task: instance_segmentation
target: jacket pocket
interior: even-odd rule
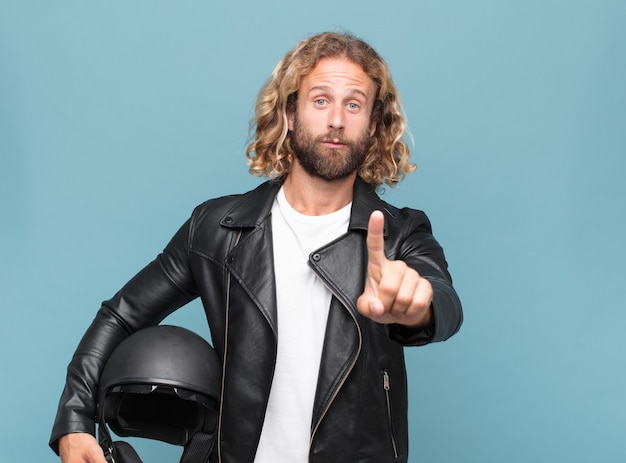
[[[393,423],[393,418],[391,396],[390,390],[391,386],[390,376],[386,370],[382,370],[382,384],[385,396],[386,411],[388,423],[389,435],[393,452],[394,459],[398,459],[398,452]]]

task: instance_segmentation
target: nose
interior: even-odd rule
[[[333,105],[328,114],[328,128],[332,130],[341,130],[345,128],[345,124],[344,113],[343,108],[339,105]]]

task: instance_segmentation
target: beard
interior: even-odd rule
[[[312,176],[321,178],[328,181],[344,179],[358,170],[364,161],[372,143],[370,134],[366,129],[357,139],[348,139],[339,131],[330,131],[325,134],[315,137],[304,127],[300,123],[296,115],[294,119],[294,129],[291,136],[291,145],[296,158],[305,171]],[[335,149],[325,148],[323,142],[330,139],[337,139],[345,146]]]

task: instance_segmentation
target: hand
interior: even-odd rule
[[[107,463],[103,451],[93,435],[86,433],[73,433],[62,436],[59,440],[59,452],[62,463]]]
[[[370,217],[368,226],[367,243],[368,255],[367,278],[363,294],[357,299],[357,308],[361,314],[379,323],[386,324],[396,323],[415,328],[424,327],[430,324],[432,319],[432,313],[431,306],[433,294],[433,290],[429,281],[423,278],[413,269],[407,266],[405,262],[399,260],[393,261],[388,260],[384,253],[384,215],[379,211],[374,211]]]

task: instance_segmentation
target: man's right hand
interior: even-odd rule
[[[62,463],[107,463],[102,449],[95,438],[91,434],[85,433],[72,433],[62,436],[59,440],[59,453]]]

